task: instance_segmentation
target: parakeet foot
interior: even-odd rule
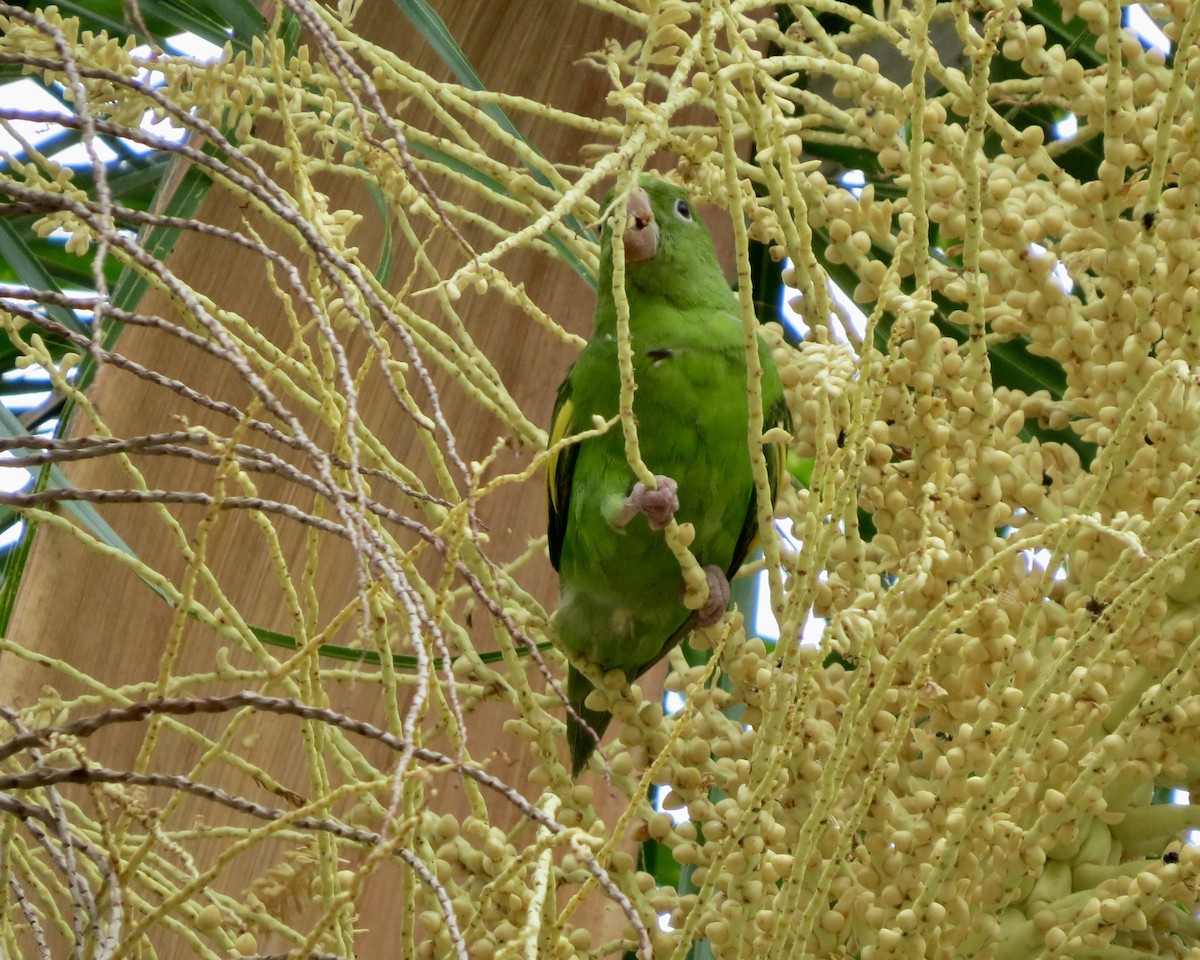
[[[724,572],[716,565],[708,565],[704,567],[709,589],[708,597],[703,607],[693,612],[692,616],[696,628],[710,627],[720,621],[730,601],[730,587]]]
[[[667,476],[655,476],[657,488],[651,491],[640,481],[635,484],[622,509],[613,521],[616,528],[622,528],[639,514],[644,514],[651,529],[662,530],[668,526],[679,506],[676,482]]]

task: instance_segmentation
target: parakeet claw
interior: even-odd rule
[[[657,488],[651,491],[640,481],[636,483],[627,499],[623,508],[614,521],[616,528],[622,528],[639,514],[644,514],[651,529],[662,530],[668,526],[679,506],[676,482],[667,476],[655,476]]]
[[[707,578],[709,591],[707,600],[703,606],[692,613],[695,628],[710,627],[720,621],[730,601],[730,588],[725,573],[716,565],[708,565],[703,568]]]

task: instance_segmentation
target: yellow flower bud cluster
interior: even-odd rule
[[[707,936],[715,952],[844,952],[865,956],[1076,956],[1091,950],[1185,956],[1196,945],[1193,847],[1178,845],[1184,827],[1200,825],[1196,809],[1151,803],[1153,787],[1196,787],[1196,744],[1186,719],[1195,708],[1196,487],[1200,398],[1192,375],[1200,355],[1192,327],[1197,167],[1191,117],[1195,46],[1176,52],[1174,65],[1120,29],[1103,3],[1078,5],[1100,66],[1048,39],[1046,25],[1000,15],[979,29],[959,24],[971,71],[926,64],[947,92],[918,101],[904,79],[889,79],[871,55],[829,57],[819,28],[799,21],[780,38],[789,67],[820,52],[834,85],[824,113],[803,120],[708,73],[691,88],[730,98],[755,139],[759,192],[741,197],[752,232],[795,263],[796,304],[817,331],[797,352],[772,341],[797,423],[795,453],[817,460],[812,488],[797,498],[792,519],[804,545],[794,557],[779,652],[759,669],[725,661],[730,690],[691,693],[697,712],[679,734],[681,744],[697,730],[715,769],[725,754],[748,759],[746,780],[713,774],[742,822],[765,810],[788,826],[786,849],[803,867],[735,907],[742,876],[761,881],[774,868],[721,845],[736,830],[705,800],[671,790],[690,815],[682,830],[650,817],[646,830],[696,870],[697,897],[681,896],[671,919],[687,936]],[[787,130],[872,150],[904,196],[833,186],[822,172],[786,171],[771,150]],[[864,346],[834,347],[822,326],[814,251],[828,268],[848,267],[855,278],[843,287],[870,313]],[[1099,142],[1095,175],[1065,164],[1072,142],[1049,142],[1041,126],[1011,127],[1002,108],[1043,97],[1078,119],[1077,143]],[[808,608],[827,619],[823,644],[845,662],[820,669],[788,649]],[[1046,387],[1014,381],[1004,364],[1048,358]],[[1026,75],[972,86],[973,74],[1001,57]],[[1187,8],[1164,8],[1170,40],[1194,43]],[[717,154],[685,168],[691,183],[713,185],[725,160]],[[712,705],[737,712],[751,730],[728,729]],[[871,30],[923,28],[910,13]],[[918,109],[923,139],[901,135]],[[781,789],[800,819],[776,812]],[[972,136],[977,123],[1000,143]]]
[[[1194,129],[1200,57],[1197,5],[1174,1],[1153,9],[1174,49],[1169,59],[1124,32],[1117,7],[1094,0],[1063,4],[1085,27],[1072,43],[1028,7],[789,4],[777,20],[732,2],[596,3],[642,33],[588,57],[613,85],[599,119],[434,79],[391,51],[352,36],[353,15],[313,4],[304,46],[269,33],[211,63],[134,55],[131,43],[83,33],[55,10],[4,22],[0,50],[68,88],[54,32],[89,69],[79,78],[91,118],[137,138],[146,115],[226,138],[216,156],[190,155],[248,211],[230,241],[287,318],[289,342],[229,307],[224,289],[193,289],[109,235],[118,254],[175,303],[185,322],[140,318],[222,357],[260,402],[227,438],[211,427],[228,502],[209,521],[250,509],[258,539],[245,553],[275,577],[298,652],[269,652],[223,594],[203,538],[178,537],[179,577],[121,558],[220,643],[213,675],[168,663],[164,687],[187,694],[219,680],[319,705],[346,703],[346,689],[378,691],[383,727],[421,750],[362,748],[363,729],[308,715],[294,750],[306,763],[305,797],[256,752],[257,728],[213,739],[183,723],[163,728],[300,807],[211,832],[149,811],[130,784],[106,785],[133,825],[120,836],[68,796],[62,808],[85,851],[112,844],[78,874],[100,889],[114,863],[129,911],[165,939],[186,927],[207,952],[254,954],[279,944],[349,956],[370,917],[362,893],[397,872],[398,936],[414,957],[600,957],[636,949],[679,960],[701,939],[715,958],[1192,957],[1200,956],[1198,808],[1161,802],[1166,790],[1200,790],[1200,335],[1200,142]],[[517,318],[548,346],[578,341],[533,301],[515,251],[595,268],[595,245],[568,220],[594,221],[602,182],[654,155],[698,194],[732,211],[748,333],[754,330],[747,237],[766,244],[812,334],[798,348],[765,326],[795,421],[791,459],[812,461],[811,482],[779,501],[799,546],[766,541],[779,641],[755,637],[743,609],[689,641],[711,659],[696,665],[676,649],[665,685],[687,703],[673,714],[614,670],[588,701],[617,719],[601,751],[612,786],[572,782],[562,764],[561,655],[546,646],[548,615],[528,592],[545,544],[513,544],[488,510],[542,469],[540,454],[501,470],[511,446],[542,447],[544,410],[483,351],[478,318]],[[39,199],[37,233],[70,232],[69,251],[86,254],[107,227],[81,176],[29,150],[4,165],[0,185],[13,200]],[[24,359],[75,400],[99,442],[120,441],[71,380],[88,341],[56,355],[35,322],[16,310],[2,321]],[[53,879],[56,860],[18,829],[4,835],[19,886],[68,938],[77,887]],[[112,687],[56,661],[77,701],[49,692],[22,717],[30,728],[146,698],[146,687]],[[583,132],[587,167],[552,164],[496,120],[495,109]],[[405,274],[389,287],[353,232],[377,212],[336,201],[370,178]],[[342,553],[322,549],[331,527],[357,550],[357,596],[330,605],[316,595]],[[260,866],[240,898],[209,886],[211,876],[253,854]],[[372,425],[413,421],[420,447],[404,463]],[[318,660],[316,650],[345,633],[381,664]],[[156,379],[159,386],[210,412],[209,383]],[[1077,119],[1077,133],[1058,141],[1037,120],[1045,108]],[[301,556],[286,556],[276,523],[307,522]],[[35,504],[33,519],[83,540],[86,528]],[[146,497],[156,488],[122,450],[127,492]],[[384,104],[421,104],[433,120],[400,124]],[[68,763],[83,740],[54,741],[41,763]],[[0,931],[8,944],[23,904],[6,900]],[[254,447],[261,432],[312,474]],[[684,523],[670,534],[685,561],[697,530]],[[258,499],[262,471],[288,493],[277,502]],[[829,294],[831,279],[863,310],[862,322]],[[837,176],[852,161],[868,166],[863,188]],[[129,80],[152,68],[165,79],[157,92]],[[45,659],[4,637],[3,655]],[[98,562],[114,563],[112,544],[94,539]],[[656,844],[641,865],[628,843]],[[624,919],[599,923],[597,902]],[[601,815],[614,790],[629,802]],[[692,601],[707,588],[696,566]]]

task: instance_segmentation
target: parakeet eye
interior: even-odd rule
[[[675,205],[675,213],[678,218],[689,223],[692,219],[692,213],[689,205],[685,199],[678,199]]]

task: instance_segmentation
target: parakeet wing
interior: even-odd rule
[[[757,493],[751,498],[745,520],[732,556],[730,567],[726,571],[727,578],[731,581],[758,540],[760,532],[758,521],[758,504]],[[780,481],[784,469],[785,447],[780,444],[768,444],[764,450],[769,488],[773,504],[777,500]],[[792,427],[791,415],[784,396],[780,393],[766,412],[764,418],[764,433],[776,426],[791,432]]]
[[[547,462],[545,475],[547,491],[548,517],[548,543],[550,559],[556,571],[560,568],[563,541],[566,533],[570,494],[575,465],[578,456],[579,444],[573,444],[555,452],[551,452]],[[552,417],[549,444],[551,449],[565,437],[570,435],[574,409],[571,397],[572,391],[571,378],[569,373],[559,387]]]

